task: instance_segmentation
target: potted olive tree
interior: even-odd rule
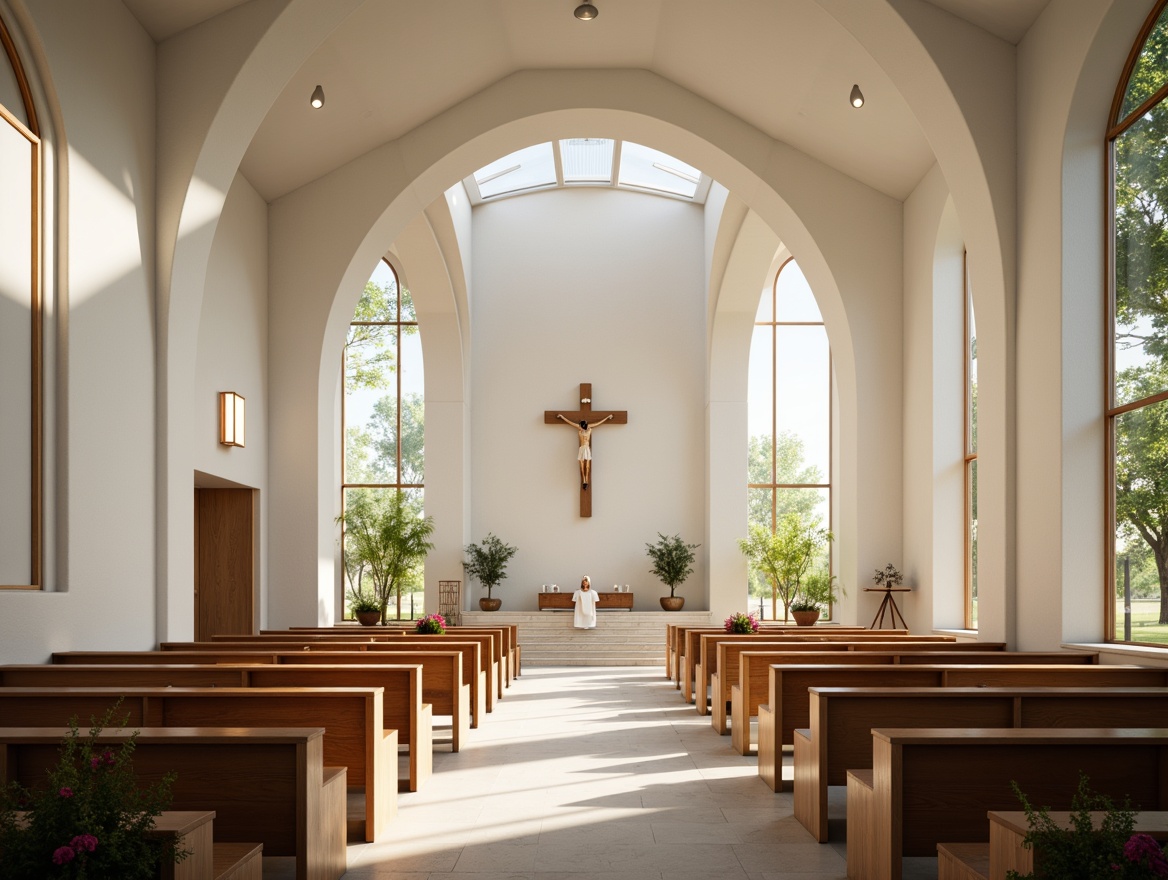
[[[694,552],[700,545],[686,543],[677,535],[667,537],[658,532],[658,542],[646,545],[647,552],[653,564],[650,572],[670,588],[670,597],[660,597],[661,607],[667,611],[680,611],[684,604],[684,597],[676,597],[675,591],[693,572]]]
[[[376,610],[382,626],[386,623],[389,601],[395,595],[397,602],[397,619],[401,620],[401,593],[403,587],[416,582],[422,563],[434,545],[428,540],[434,531],[433,518],[422,516],[417,501],[400,492],[354,492],[347,501],[345,512],[337,519],[344,527],[345,565],[359,567],[359,580],[351,591],[353,612]]]
[[[479,599],[480,609],[484,611],[498,611],[502,604],[501,600],[491,597],[491,591],[505,579],[507,562],[517,553],[517,548],[506,544],[491,533],[479,544],[469,544],[465,549],[469,559],[463,563],[467,577],[477,579],[482,587],[487,588],[487,597]]]
[[[781,600],[784,610],[784,621],[789,619],[793,603],[799,598],[807,576],[815,560],[834,538],[831,532],[805,520],[801,513],[789,512],[780,519],[774,532],[754,523],[750,527],[749,538],[740,540],[739,547],[753,567],[770,579],[772,586],[772,619],[777,619],[777,604]]]
[[[819,567],[804,575],[800,589],[790,606],[790,612],[798,626],[813,626],[818,620],[823,610],[838,601],[838,594],[844,594],[844,590],[837,582],[837,576],[829,574],[825,567]]]

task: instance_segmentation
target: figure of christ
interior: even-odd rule
[[[591,433],[594,428],[613,418],[611,414],[598,421],[592,423],[582,420],[577,424],[562,414],[557,414],[558,418],[570,426],[576,427],[579,438],[579,447],[578,458],[581,480],[581,489],[587,489],[590,481],[591,463],[592,458],[591,447]]]

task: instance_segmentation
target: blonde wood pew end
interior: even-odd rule
[[[990,867],[989,845],[982,843],[938,843],[938,880],[988,880]]]

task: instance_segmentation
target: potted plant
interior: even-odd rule
[[[445,634],[446,619],[440,614],[430,614],[418,619],[415,624],[415,632],[419,634]]]
[[[784,609],[784,621],[789,619],[792,604],[798,597],[805,578],[814,561],[820,556],[834,538],[830,531],[819,527],[818,523],[807,523],[800,512],[789,512],[780,519],[774,532],[754,523],[750,527],[749,538],[738,541],[740,550],[746,555],[751,565],[770,579],[772,586],[772,618],[777,619],[777,604],[780,599]]]
[[[752,612],[747,613],[739,612],[735,612],[724,620],[724,628],[727,633],[740,634],[757,634],[759,630],[759,621],[756,615]]]
[[[344,561],[347,568],[361,566],[357,586],[352,592],[354,597],[364,595],[364,582],[369,581],[381,624],[385,626],[389,601],[395,595],[397,600],[397,619],[401,620],[401,594],[404,586],[417,582],[424,559],[434,545],[429,540],[434,530],[433,518],[422,516],[419,500],[401,491],[376,492],[357,490],[348,497],[345,511],[337,520],[344,528]]]
[[[661,597],[660,602],[663,609],[667,611],[680,611],[684,604],[684,597],[677,597],[674,592],[693,572],[694,552],[700,545],[686,543],[677,535],[667,537],[658,532],[658,541],[654,544],[646,544],[647,553],[653,564],[650,572],[670,588],[670,597]]]
[[[837,585],[837,576],[831,575],[823,568],[809,571],[803,578],[798,592],[790,605],[790,612],[797,625],[804,626],[814,625],[824,610],[838,600],[837,592],[844,593],[843,589]]]
[[[464,568],[467,576],[479,580],[481,586],[487,589],[487,597],[479,599],[480,609],[484,611],[498,611],[502,604],[501,599],[492,598],[491,591],[505,579],[507,562],[517,553],[517,548],[506,544],[491,533],[479,544],[469,544],[465,549],[470,560],[464,562]]]
[[[365,593],[350,595],[349,608],[362,626],[369,626],[377,624],[381,619],[381,605],[375,597]]]
[[[152,833],[156,818],[169,808],[174,774],[168,774],[151,786],[141,787],[131,764],[137,733],[117,746],[107,747],[97,743],[103,727],[128,725],[128,718],[114,720],[115,705],[85,736],[80,736],[75,719],[59,750],[59,763],[48,772],[42,787],[31,791],[15,782],[0,790],[0,875],[9,880],[37,880],[80,877],[146,880],[160,876],[163,865],[180,862],[191,853],[176,848],[174,839],[161,839]]]

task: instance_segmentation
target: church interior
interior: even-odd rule
[[[354,492],[408,493],[434,528],[416,582],[420,611],[438,611],[441,582],[463,581],[457,611],[479,627],[479,585],[464,573],[465,547],[491,534],[518,548],[495,595],[509,614],[537,616],[552,583],[569,593],[586,573],[661,642],[663,584],[652,574],[645,547],[671,534],[696,547],[692,573],[676,591],[705,621],[773,607],[740,546],[757,522],[772,530],[796,507],[832,536],[818,561],[838,586],[829,625],[866,628],[882,604],[871,573],[894,565],[906,588],[894,597],[908,632],[1022,652],[1093,652],[1099,665],[1168,666],[1168,528],[1155,407],[1168,397],[1154,264],[1165,222],[1154,192],[1141,192],[1139,138],[1152,139],[1168,86],[1162,0],[312,0],[0,0],[0,656],[5,664],[46,664],[56,652],[141,652],[210,635],[334,626],[349,618],[350,579],[339,522]],[[395,340],[358,357],[361,339]],[[373,372],[396,388],[371,394]]]

